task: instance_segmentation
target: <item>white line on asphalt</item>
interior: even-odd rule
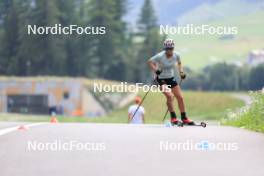
[[[0,136],[4,135],[11,132],[16,131],[21,125],[17,126],[4,129],[1,129],[0,132]],[[43,125],[44,124],[48,124],[45,122],[41,123],[35,123],[24,125],[26,128],[36,126]]]

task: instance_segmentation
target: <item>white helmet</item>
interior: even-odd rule
[[[164,49],[169,48],[174,48],[174,46],[175,44],[173,39],[166,39],[164,42]]]

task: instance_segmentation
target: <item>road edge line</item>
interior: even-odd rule
[[[2,136],[9,133],[16,131],[19,127],[20,126],[22,125],[18,125],[18,126],[6,128],[4,129],[0,129],[0,136]],[[23,125],[26,127],[41,126],[39,125],[49,124],[46,122],[43,122],[39,123],[34,123]]]

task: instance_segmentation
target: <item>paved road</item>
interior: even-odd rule
[[[232,96],[243,101],[244,101],[244,102],[246,106],[250,106],[252,102],[252,98],[247,94],[235,93],[233,94],[232,95]]]
[[[28,124],[25,122],[0,122],[0,131],[2,129],[6,129],[7,128],[16,126],[21,125]]]
[[[0,136],[0,176],[69,176],[76,175],[80,176],[84,175],[101,176],[121,176],[170,175],[191,176],[195,175],[212,176],[234,175],[241,176],[264,176],[264,135],[259,133],[250,132],[246,130],[231,127],[209,126],[207,128],[195,127],[185,127],[181,128],[175,127],[168,128],[163,125],[135,125],[101,124],[43,124],[45,125],[35,126],[26,131],[16,131]],[[28,149],[29,142],[38,144],[40,150],[43,144],[51,143],[56,144],[67,144],[71,141],[76,144],[87,144],[87,150],[62,151],[54,148],[47,151],[33,151]],[[207,140],[195,150],[185,150],[183,146],[187,149],[190,143],[195,144],[205,140]],[[218,150],[208,150],[206,143],[212,145],[218,145]],[[170,146],[169,151],[164,150],[167,143]],[[228,151],[222,151],[224,144]]]

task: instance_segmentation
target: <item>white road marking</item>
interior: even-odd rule
[[[21,125],[18,126],[12,127],[10,127],[5,129],[1,129],[0,132],[0,136],[4,135],[17,130]],[[47,124],[47,122],[43,122],[41,123],[35,123],[24,125],[26,128],[30,127],[37,126],[45,124]]]

